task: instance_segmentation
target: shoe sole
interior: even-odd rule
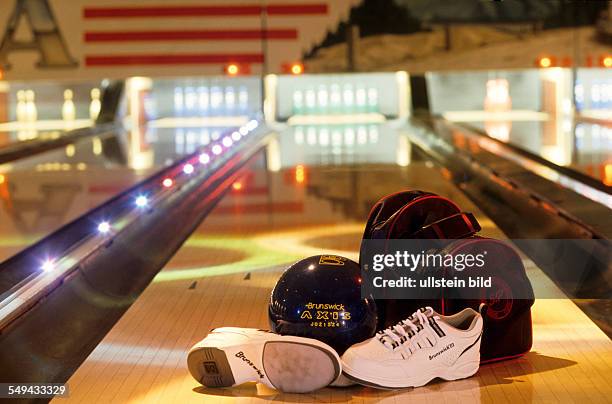
[[[274,388],[280,391],[291,393],[304,393],[314,391],[327,386],[337,379],[341,372],[340,362],[330,351],[318,346],[300,342],[278,341],[269,341],[264,344],[262,358],[264,372]],[[207,387],[229,387],[236,384],[226,352],[219,348],[209,347],[203,347],[190,353],[188,357],[188,366],[191,373],[202,384]]]
[[[210,347],[204,347],[189,353],[188,360],[188,367],[191,374],[203,385],[209,387],[229,387],[235,385],[235,380],[228,360],[225,352],[221,349]]]
[[[422,387],[437,378],[438,378],[448,381],[458,380],[470,377],[477,373],[479,366],[479,361],[474,362],[467,362],[458,367],[453,367],[448,369],[442,374],[437,374],[407,385],[397,385],[391,386],[377,383],[359,378],[344,371],[341,373],[349,379],[361,385],[381,389],[391,390],[398,389]]]
[[[263,352],[263,364],[264,370],[273,387],[283,392],[302,393],[314,391],[327,386],[337,379],[341,372],[340,363],[332,353],[316,345],[294,342],[280,342],[272,341],[265,344]]]

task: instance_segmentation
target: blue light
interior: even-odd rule
[[[105,234],[109,232],[111,227],[110,228],[110,224],[106,221],[102,221],[104,222],[99,223],[97,228],[100,233]]]
[[[52,259],[47,259],[41,266],[41,270],[45,272],[49,272],[55,269],[55,264]]]
[[[148,198],[144,195],[140,195],[136,198],[135,202],[136,206],[140,208],[143,208],[147,206],[148,204]]]

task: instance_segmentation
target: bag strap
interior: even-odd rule
[[[427,192],[415,190],[410,191],[402,191],[388,195],[380,199],[372,208],[368,216],[363,238],[367,239],[371,238],[373,229],[379,226],[389,219],[395,213],[407,204],[424,196],[435,195],[435,194]]]
[[[411,234],[402,234],[400,238],[446,239],[457,239],[469,237],[481,230],[481,227],[472,213],[461,212],[447,217],[425,226]]]

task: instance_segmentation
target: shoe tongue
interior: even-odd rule
[[[428,306],[429,307],[420,308],[419,311],[423,314],[424,314],[426,318],[435,317],[433,318],[439,319],[439,314],[435,312],[432,308]],[[416,315],[416,313],[414,313],[404,322],[409,322],[409,321],[416,325],[420,323]],[[407,325],[402,325],[402,326],[407,332],[411,331],[411,328]]]
[[[428,306],[429,307],[420,308],[419,311],[424,314],[428,318],[434,316],[440,316],[432,308]],[[415,313],[414,313],[406,319],[403,323],[411,322],[416,325],[419,321]],[[407,333],[414,332],[411,327],[400,322],[395,326],[401,326]],[[381,339],[380,337],[381,342],[387,342],[391,344],[394,342],[390,336],[386,335],[382,335]],[[396,333],[395,331],[392,332]]]

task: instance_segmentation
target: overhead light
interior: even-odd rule
[[[231,76],[236,76],[239,72],[239,66],[236,64],[228,64],[226,68],[226,73]]]
[[[217,155],[221,154],[222,150],[222,147],[219,145],[217,144],[212,147],[212,152],[216,155]]]
[[[232,139],[237,142],[238,141],[240,140],[241,136],[242,135],[238,132],[234,131],[231,136]]]
[[[541,57],[538,62],[539,67],[546,68],[548,68],[552,66],[552,59],[549,57],[548,57],[544,56],[546,57]]]
[[[228,136],[227,136],[223,138],[222,143],[225,147],[229,148],[232,144],[233,143],[231,138]]]
[[[304,72],[304,68],[303,64],[299,63],[293,63],[291,66],[290,70],[293,75],[299,75],[303,73]]]

